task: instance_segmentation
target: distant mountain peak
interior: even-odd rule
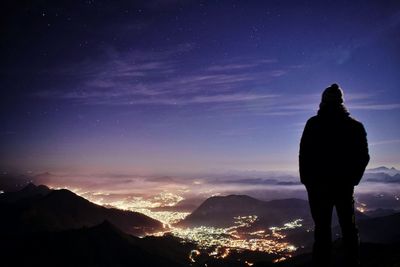
[[[200,226],[229,227],[235,224],[235,217],[240,216],[247,216],[254,215],[258,216],[257,225],[262,225],[266,227],[282,224],[291,220],[301,218],[307,221],[310,221],[309,209],[307,201],[299,199],[281,199],[269,201],[260,200],[247,195],[229,195],[225,196],[216,196],[206,199],[202,204],[183,220],[177,224],[185,227]]]
[[[394,167],[379,166],[379,167],[367,169],[367,171],[383,171],[381,172],[390,171],[394,171],[398,172],[399,170]]]
[[[84,227],[98,226],[97,230],[101,232],[121,232],[121,230],[132,235],[142,235],[145,233],[162,230],[162,224],[158,221],[147,216],[141,213],[130,211],[119,210],[114,208],[106,208],[96,204],[66,189],[52,190],[43,185],[37,186],[33,184],[28,184],[25,189],[15,192],[1,194],[1,200],[12,205],[18,201],[23,204],[24,209],[17,210],[23,214],[30,214],[29,218],[26,216],[18,215],[16,220],[9,224],[16,225],[15,229],[19,229],[18,227],[27,228],[23,231],[56,231],[70,229],[78,229]],[[24,220],[26,219],[31,223],[31,227],[26,227]]]
[[[46,194],[50,192],[51,190],[50,188],[45,185],[40,185],[38,186],[31,182],[30,181],[25,187],[20,190],[20,192],[34,194]]]
[[[378,174],[382,175],[397,176],[399,173],[400,175],[400,171],[394,167],[389,167],[391,168],[384,166],[380,166],[380,167],[368,169],[366,172],[367,176],[369,174]],[[375,179],[376,181],[376,177],[372,177]]]
[[[389,168],[385,166],[380,166],[378,167],[369,169],[372,170],[388,170]]]
[[[33,183],[31,182],[18,191],[12,192],[8,192],[6,193],[2,196],[5,201],[9,202],[13,202],[18,201],[24,199],[40,198],[45,196],[52,192],[52,190],[46,186],[42,185],[37,186]]]
[[[22,190],[26,191],[29,190],[33,190],[37,188],[37,187],[34,183],[30,182],[26,185],[26,186],[21,189],[22,192]]]

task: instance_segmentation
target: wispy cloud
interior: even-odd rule
[[[370,145],[373,146],[385,145],[400,144],[400,139],[392,139],[390,140],[386,140],[376,141],[370,142]]]
[[[249,101],[262,99],[267,98],[273,98],[277,95],[259,94],[242,93],[238,93],[236,94],[225,94],[209,96],[198,96],[194,97],[191,101],[193,103],[201,103],[222,102],[230,102],[245,101]]]
[[[215,65],[208,68],[209,71],[224,71],[231,70],[229,71],[235,70],[239,70],[251,68],[256,66],[259,64],[229,64],[225,65]]]
[[[349,108],[356,110],[390,110],[399,109],[400,107],[400,103],[386,103],[382,104],[374,103],[362,103],[358,104],[350,105]]]
[[[320,100],[320,96],[316,94],[310,94],[308,95],[288,96],[283,100],[279,102],[274,109],[274,113],[286,115],[290,115],[296,112],[302,112],[314,110],[318,109]],[[345,105],[350,111],[355,110],[372,110],[376,111],[395,110],[400,108],[400,103],[381,103],[375,100],[377,95],[362,93],[357,93],[355,94],[346,94],[346,101]]]
[[[264,64],[268,64],[277,63],[277,60],[273,59],[261,59],[259,60],[253,60],[248,63],[231,63],[220,65],[213,65],[207,68],[207,70],[212,71],[234,71],[238,70],[251,69],[257,67],[263,66]]]
[[[207,110],[212,111],[221,111],[227,114],[236,114],[249,113],[264,116],[290,116],[318,109],[320,94],[294,95],[281,95],[269,93],[274,88],[265,88],[270,82],[296,70],[292,66],[282,67],[276,67],[277,60],[273,59],[231,59],[220,64],[185,69],[185,65],[179,61],[194,49],[196,45],[188,43],[160,51],[141,51],[119,52],[111,48],[105,49],[105,56],[97,60],[81,62],[73,66],[67,66],[61,69],[47,70],[51,74],[69,78],[76,82],[71,87],[38,92],[35,96],[60,99],[71,101],[84,105],[163,105],[167,106],[186,105],[208,105]],[[400,103],[380,103],[372,100],[376,99],[370,93],[345,94],[346,101],[350,102],[349,110],[391,110],[400,108]]]
[[[275,69],[270,66],[266,69],[261,66],[270,65],[276,62],[276,60],[268,59],[245,60],[241,62],[232,62],[224,64],[200,67],[196,69],[184,70],[176,58],[180,58],[193,49],[193,44],[184,44],[173,48],[161,51],[135,51],[120,53],[110,48],[106,52],[106,57],[90,62],[86,61],[57,70],[46,70],[51,74],[70,78],[77,83],[69,88],[49,90],[36,93],[39,97],[62,99],[90,105],[143,105],[148,104],[171,105],[202,104],[217,104],[241,102],[247,103],[276,97],[276,95],[249,90],[248,86],[265,83],[286,74],[287,70],[281,68]]]

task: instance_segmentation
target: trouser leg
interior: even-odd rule
[[[311,213],[315,226],[314,234],[313,257],[313,266],[317,267],[321,266],[326,267],[330,265],[332,236],[331,231],[331,222],[333,206],[333,203],[330,198],[326,193],[307,188]]]
[[[340,225],[342,233],[342,237],[344,248],[345,254],[345,258],[347,266],[351,267],[360,265],[359,244],[359,239],[358,230],[356,226],[355,219],[354,207],[353,188],[349,188],[340,191],[340,194],[337,199],[335,204]]]

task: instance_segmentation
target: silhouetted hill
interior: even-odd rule
[[[27,175],[21,174],[12,174],[0,172],[0,190],[4,191],[5,192],[11,192],[20,190],[25,187],[28,183],[32,182],[32,177]]]
[[[373,218],[369,218],[359,219],[357,222],[361,242],[381,244],[385,244],[400,243],[400,213],[390,215],[381,217]],[[291,243],[301,246],[305,247],[305,250],[311,251],[311,247],[313,242],[313,231],[297,231],[287,236],[287,240]],[[340,238],[341,234],[340,226],[334,226],[332,230],[333,236],[334,239]]]
[[[25,187],[18,191],[12,192],[6,192],[0,195],[0,201],[13,202],[18,201],[24,199],[31,198],[42,197],[46,195],[52,191],[45,185],[41,185],[37,186],[32,183],[28,183]]]
[[[394,209],[387,209],[379,208],[374,210],[369,210],[365,212],[366,215],[371,218],[381,217],[391,215],[396,213],[399,212]]]
[[[309,209],[308,201],[296,198],[265,201],[259,200],[246,195],[230,195],[226,196],[217,196],[211,197],[206,200],[195,210],[182,221],[176,224],[183,227],[203,226],[226,227],[234,225],[234,217],[252,215],[257,215],[259,219],[253,224],[254,228],[261,228],[265,229],[274,226],[279,226],[299,218],[303,219],[302,225],[308,228],[312,228],[313,223]],[[356,218],[359,220],[369,218],[356,210]],[[338,223],[335,210],[332,225],[337,225]]]
[[[202,251],[200,255],[196,256],[196,261],[192,262],[188,257],[194,249],[198,249],[194,244],[186,242],[170,235],[159,237],[150,236],[143,238],[139,238],[125,234],[106,220],[105,222],[89,228],[85,228],[55,232],[28,233],[23,235],[0,235],[1,240],[0,247],[2,254],[2,266],[39,266],[43,267],[52,266],[113,266],[126,267],[130,266],[141,267],[151,267],[155,266],[170,267],[190,266],[195,267],[211,266],[218,267],[247,267],[245,258],[254,261],[271,262],[276,256],[257,251],[242,250],[237,252],[233,251],[225,258],[216,258],[209,255],[210,251]]]
[[[365,242],[382,243],[389,243],[400,242],[400,213],[390,215],[361,221],[358,224],[360,235],[361,240]]]
[[[169,249],[169,247],[162,247],[162,242],[157,243],[158,249],[157,253],[146,245],[141,239],[126,234],[107,221],[93,227],[55,232],[28,233],[23,235],[5,235],[1,236],[0,248],[2,252],[2,266],[110,266],[115,266],[160,267],[158,266],[177,267],[184,266],[178,261],[182,261],[182,256],[186,259],[190,251],[189,248],[184,249],[180,256],[175,259],[170,257],[164,256],[160,251]],[[179,242],[177,240],[168,242],[173,247],[180,246]]]
[[[399,266],[400,260],[400,243],[386,244],[361,243],[361,262],[363,267],[395,267]],[[311,266],[311,253],[307,253],[301,255],[290,258],[285,261],[278,263],[263,262],[259,262],[253,265],[255,267],[307,267]],[[346,266],[344,260],[344,254],[339,240],[333,243],[332,262],[332,267],[341,267]]]
[[[309,266],[311,257],[307,254],[297,256],[282,263],[272,264],[271,261],[277,256],[260,252],[243,250],[237,252],[233,251],[225,258],[214,258],[204,251],[196,258],[196,262],[190,262],[188,256],[196,246],[188,242],[183,243],[177,238],[170,235],[160,237],[148,236],[140,239],[125,232],[132,232],[131,225],[137,225],[137,231],[144,231],[149,223],[161,224],[141,214],[113,209],[108,209],[94,204],[68,190],[52,190],[30,184],[27,188],[10,195],[4,194],[0,199],[0,211],[2,215],[0,222],[0,236],[1,266],[131,266],[143,267],[162,266],[211,266],[218,267],[247,266],[245,260],[255,263],[254,266],[300,266]],[[202,220],[232,225],[234,216],[256,215],[260,217],[259,226],[279,225],[288,220],[300,217],[309,210],[307,201],[296,199],[290,199],[263,201],[244,195],[231,195],[224,197],[212,197],[203,202],[193,214],[192,220],[196,223]],[[365,267],[380,266],[396,266],[400,261],[400,229],[400,212],[389,216],[358,221],[362,242],[382,243],[381,244],[363,243],[361,252]],[[336,240],[334,251],[336,262],[334,266],[342,266],[340,246]],[[301,229],[303,236],[296,236],[300,240],[306,238],[312,241],[312,232],[307,232]],[[127,229],[119,227],[118,223]],[[13,202],[8,198],[14,198]]]
[[[393,175],[399,173],[400,173],[400,171],[393,167],[390,168],[385,166],[380,166],[380,167],[368,169],[365,171],[368,173],[387,173],[391,175]]]
[[[30,185],[18,192],[3,195],[0,199],[0,212],[2,215],[2,220],[0,220],[0,231],[28,232],[35,231],[56,231],[80,228],[86,226],[93,226],[105,220],[110,221],[125,232],[136,235],[141,235],[162,229],[162,223],[140,213],[129,211],[125,211],[112,208],[106,208],[95,204],[85,199],[66,189],[56,190],[51,190],[46,187],[40,186]]]
[[[0,234],[0,251],[2,251],[2,266],[62,266],[115,266],[126,267],[130,266],[143,267],[163,266],[170,267],[191,266],[195,267],[207,265],[217,267],[248,266],[245,262],[245,258],[253,263],[253,266],[264,267],[270,266],[281,267],[301,267],[310,266],[311,258],[309,253],[296,256],[283,262],[273,264],[271,260],[277,257],[260,252],[242,251],[238,252],[232,251],[228,257],[218,259],[211,257],[207,253],[203,253],[193,262],[189,261],[188,256],[195,246],[189,243],[181,243],[179,239],[171,236],[138,238],[124,233],[109,222],[105,221],[98,225],[89,228],[85,228],[55,232],[28,233],[15,235],[11,234]],[[361,257],[364,267],[387,266],[397,266],[400,261],[400,243],[384,244],[361,243]],[[334,242],[333,256],[334,262],[333,266],[343,266],[343,252],[339,241]]]
[[[238,216],[257,215],[258,219],[255,225],[266,227],[283,224],[284,223],[295,219],[302,218],[307,224],[311,219],[307,201],[299,199],[288,199],[268,201],[263,201],[244,195],[230,195],[228,196],[216,196],[209,198],[205,201],[192,213],[178,224],[182,226],[208,226],[223,227],[232,226],[234,223],[234,217]]]

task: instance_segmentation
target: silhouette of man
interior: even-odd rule
[[[324,90],[317,115],[310,118],[307,122],[301,139],[299,157],[300,178],[307,190],[311,213],[315,226],[313,252],[313,266],[330,266],[331,242],[331,221],[333,208],[335,206],[342,233],[342,238],[345,254],[345,259],[347,266],[359,266],[359,239],[354,214],[354,201],[353,196],[354,188],[360,181],[369,161],[368,146],[365,129],[361,123],[351,117],[343,103],[343,92],[337,84],[333,84]]]

